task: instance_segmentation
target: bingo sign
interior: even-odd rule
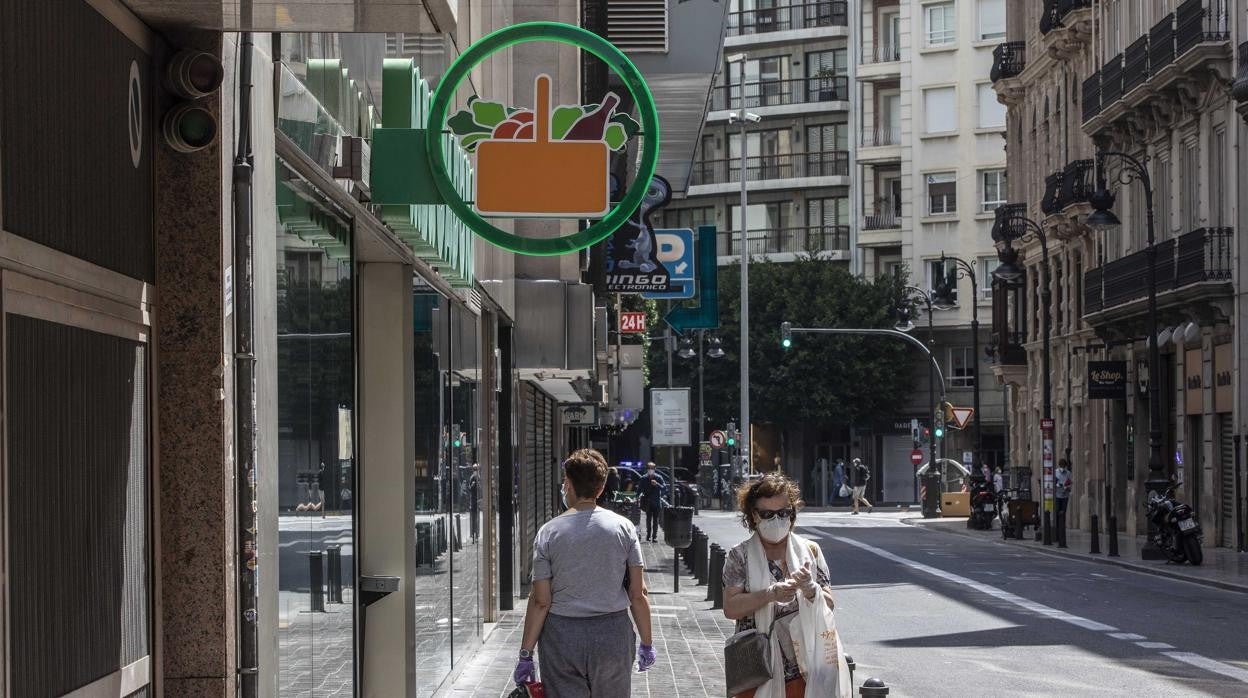
[[[433,94],[430,106],[430,124],[444,124],[465,151],[476,154],[474,202],[465,201],[456,190],[447,169],[441,128],[428,128],[423,135],[435,186],[451,212],[476,234],[499,247],[521,254],[549,256],[575,252],[601,241],[621,227],[640,206],[654,176],[658,160],[659,122],[654,100],[639,70],[618,48],[590,30],[557,22],[529,22],[506,27],[481,38],[450,65]],[[618,75],[641,119],[640,123],[618,108],[624,101],[615,93],[607,93],[599,104],[560,104],[549,75],[535,75],[533,104],[509,105],[479,99],[447,118],[451,102],[470,73],[488,57],[515,45],[532,42],[550,42],[574,46],[600,59]],[[585,229],[564,237],[532,238],[506,232],[487,221],[487,217],[598,219]],[[626,152],[629,141],[642,135],[636,180],[613,208],[610,203],[610,154]]]

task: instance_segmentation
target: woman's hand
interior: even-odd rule
[[[812,601],[816,596],[819,590],[819,585],[816,583],[808,561],[798,570],[793,575],[792,582],[802,593],[805,598]]]
[[[786,581],[773,583],[768,589],[768,593],[775,602],[782,604],[786,604],[792,601],[796,598],[797,586],[793,581]]]
[[[513,673],[513,681],[518,685],[523,685],[535,681],[536,672],[533,658],[520,658]]]

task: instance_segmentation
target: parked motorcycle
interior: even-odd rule
[[[970,479],[969,492],[970,515],[967,522],[968,528],[984,530],[991,530],[996,513],[996,497],[993,491],[991,481],[981,477],[974,477]]]
[[[1147,505],[1147,517],[1157,528],[1156,540],[1159,546],[1170,561],[1180,563],[1186,561],[1197,566],[1203,562],[1203,533],[1198,519],[1189,505],[1177,501],[1174,496],[1174,486],[1172,485],[1162,493],[1153,492],[1149,494]]]

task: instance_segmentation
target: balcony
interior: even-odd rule
[[[901,142],[901,131],[899,127],[889,126],[865,127],[862,133],[861,146],[865,148],[875,148],[882,147],[899,146]]]
[[[747,109],[841,101],[848,102],[850,95],[848,77],[843,75],[818,77],[769,80],[744,83],[744,96]],[[742,85],[717,85],[712,94],[711,112],[739,109],[741,105]]]
[[[1124,53],[1114,57],[1099,72],[1099,83],[1091,85],[1094,76],[1084,83],[1083,129],[1090,134],[1095,134],[1123,119],[1166,91],[1199,94],[1209,91],[1209,73],[1229,76],[1232,72],[1227,0],[1186,0],[1175,12],[1168,15],[1130,45]]]
[[[822,2],[787,5],[728,13],[727,37],[751,36],[777,32],[830,27],[848,27],[848,0],[829,0]]]
[[[780,189],[801,186],[834,186],[847,184],[847,182],[786,182],[782,180],[847,177],[849,173],[849,153],[845,151],[825,151],[810,153],[792,153],[746,157],[746,181],[775,182],[777,186],[759,187],[763,189]],[[695,186],[722,185],[740,182],[741,163],[739,158],[727,158],[694,162],[691,185]],[[690,195],[719,193],[713,191],[691,191]]]
[[[1065,21],[1070,14],[1078,9],[1090,8],[1092,4],[1091,0],[1044,0],[1043,10],[1040,19],[1039,27],[1042,34],[1048,34],[1055,29],[1065,28]]]
[[[896,210],[890,209],[886,203],[884,209],[877,209],[876,212],[865,215],[863,226],[863,230],[871,231],[901,229],[901,216]]]
[[[1019,77],[1025,68],[1025,49],[1026,43],[1022,41],[1004,42],[993,49],[994,61],[990,74],[990,78],[994,84],[1001,80]]]
[[[747,247],[750,255],[769,254],[834,252],[849,253],[849,225],[822,225],[804,227],[752,230],[747,232]],[[740,233],[732,231],[720,231],[717,238],[717,255],[721,257],[740,255]]]
[[[1243,42],[1238,49],[1238,67],[1237,78],[1232,88],[1232,95],[1238,103],[1237,109],[1242,116],[1248,117],[1248,42]]]
[[[876,42],[872,49],[864,48],[861,58],[861,63],[865,65],[897,62],[901,60],[901,51],[899,45],[894,41],[887,42]]]
[[[1172,305],[1229,293],[1234,260],[1233,256],[1234,228],[1201,228],[1179,237],[1159,242],[1156,246],[1157,262],[1156,275],[1159,304]],[[1084,315],[1091,316],[1122,308],[1120,315],[1126,316],[1141,312],[1143,308],[1124,309],[1128,304],[1137,303],[1148,296],[1148,250],[1144,249],[1084,273]],[[1209,290],[1210,285],[1224,286],[1224,288]]]

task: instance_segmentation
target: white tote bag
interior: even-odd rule
[[[822,592],[812,601],[799,594],[799,612],[801,639],[797,642],[807,683],[807,696],[829,696],[833,698],[853,698],[853,688],[843,646],[836,628],[834,613],[828,606]]]

